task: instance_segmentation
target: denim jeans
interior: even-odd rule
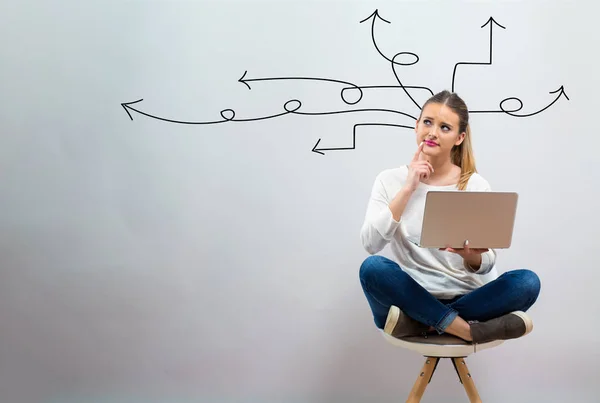
[[[495,279],[474,290],[447,300],[436,298],[418,283],[395,262],[385,257],[374,255],[369,257],[361,264],[359,276],[362,287],[373,314],[375,323],[378,328],[383,329],[390,306],[394,305],[401,309],[405,314],[422,323],[432,327],[441,335],[451,322],[458,316],[467,321],[473,320],[484,321],[515,311],[527,311],[537,299],[541,286],[539,278],[532,270],[521,269],[505,272]]]

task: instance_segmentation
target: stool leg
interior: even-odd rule
[[[459,379],[463,386],[471,403],[483,403],[479,395],[474,382],[466,364],[464,358],[452,358],[453,363],[459,377]]]
[[[427,386],[431,379],[439,361],[439,357],[426,357],[425,362],[417,379],[414,384],[412,389],[408,397],[407,403],[419,403],[424,393]]]

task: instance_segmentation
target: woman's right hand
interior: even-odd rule
[[[405,185],[404,185],[410,192],[414,192],[418,185],[421,180],[427,180],[434,171],[432,165],[426,160],[421,156],[424,145],[423,141],[419,146],[408,168],[408,173]]]

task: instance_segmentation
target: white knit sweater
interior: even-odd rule
[[[496,253],[493,249],[482,254],[482,264],[475,274],[470,268],[465,266],[462,257],[457,254],[433,248],[421,248],[413,243],[420,239],[426,195],[429,190],[457,190],[456,185],[444,186],[431,186],[421,182],[410,198],[399,221],[394,220],[388,205],[402,187],[408,174],[408,166],[402,167],[384,170],[376,177],[368,203],[364,223],[360,232],[362,243],[368,253],[377,254],[389,244],[394,259],[400,267],[433,295],[438,298],[451,298],[456,295],[462,295],[483,285],[491,278],[497,277],[495,270]],[[469,180],[466,190],[491,191],[489,183],[480,175],[475,172]]]

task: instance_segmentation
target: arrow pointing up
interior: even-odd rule
[[[480,27],[482,28],[491,23],[492,23],[504,29],[506,28],[500,24],[491,16],[490,17],[485,24],[484,24]]]
[[[379,15],[378,10],[377,8],[370,16],[360,21],[360,23],[362,23],[372,19],[371,30],[372,41],[377,51],[383,58],[392,63],[396,63],[391,59],[384,55],[382,51],[379,48],[376,42],[375,37],[374,31],[375,27],[375,24],[378,19],[389,24],[391,24],[391,22],[384,19]]]
[[[495,25],[503,29],[507,29],[501,25],[492,17],[490,17],[485,24],[480,27],[483,28],[488,25],[490,26],[489,41],[489,62],[460,62],[455,64],[452,79],[452,92],[456,91],[455,90],[455,78],[458,65],[492,65],[493,33],[493,29],[494,25]]]

